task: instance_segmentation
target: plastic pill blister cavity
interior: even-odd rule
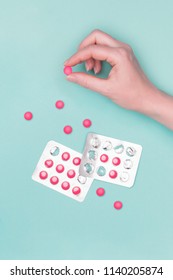
[[[91,178],[100,180],[123,186],[128,187],[132,187],[134,183],[140,159],[142,151],[142,146],[137,144],[120,140],[92,133],[89,133],[87,137],[83,154],[79,171],[81,175]]]
[[[61,144],[54,141],[49,141],[46,146],[42,154],[34,172],[32,176],[32,179],[54,190],[59,192],[80,202],[84,200],[91,185],[93,181],[93,179],[79,174],[79,168],[81,161],[81,154]]]

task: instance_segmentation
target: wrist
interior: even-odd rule
[[[171,129],[173,129],[173,96],[171,96],[167,94],[153,86],[151,86],[146,92],[144,100],[143,100],[139,110],[137,111],[144,114],[152,118],[166,126],[170,128]]]

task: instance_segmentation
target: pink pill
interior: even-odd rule
[[[96,194],[99,196],[103,196],[105,193],[105,192],[104,188],[99,188],[96,190]]]
[[[69,182],[65,181],[61,184],[62,189],[64,190],[68,190],[70,187],[70,186]]]
[[[67,152],[64,152],[62,155],[62,159],[65,161],[69,160],[70,156],[71,155]]]
[[[108,155],[104,154],[103,153],[100,157],[100,160],[103,162],[107,162],[109,158],[108,159]]]
[[[54,176],[53,175],[50,179],[51,184],[55,185],[58,184],[59,180],[58,177]]]
[[[74,178],[75,176],[76,175],[74,170],[70,169],[69,171],[68,169],[67,176],[70,178]]]
[[[56,167],[56,171],[59,173],[62,173],[64,170],[64,166],[62,164],[58,164]]]
[[[48,173],[45,171],[41,171],[39,174],[40,179],[44,180],[48,177]]]
[[[64,69],[64,74],[69,75],[72,73],[72,67],[70,66],[65,66]]]
[[[113,165],[118,166],[121,162],[120,158],[116,157],[115,156],[112,160]]]
[[[89,128],[92,124],[91,120],[89,119],[85,119],[83,122],[83,126],[87,128]]]
[[[62,109],[64,106],[64,102],[62,100],[58,100],[55,104],[56,108],[58,109]]]
[[[26,112],[24,115],[25,120],[31,120],[33,118],[33,114],[30,112]]]
[[[50,160],[46,160],[45,162],[45,166],[48,168],[51,168],[53,165],[53,161],[49,159]]]
[[[81,191],[80,187],[75,186],[72,190],[72,191],[74,195],[78,195]]]
[[[77,157],[73,159],[73,164],[77,166],[80,165],[81,159],[78,157]]]
[[[120,201],[115,201],[114,204],[114,208],[118,210],[120,210],[123,206],[122,202]]]
[[[110,178],[114,179],[115,178],[116,178],[118,174],[117,173],[115,170],[111,170],[109,173]]]
[[[66,126],[65,126],[63,130],[64,130],[64,133],[69,134],[73,133],[72,132],[72,127],[68,125]]]

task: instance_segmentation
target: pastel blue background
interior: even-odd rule
[[[80,1],[33,0],[27,1],[0,0],[0,141],[0,259],[173,259],[173,253],[173,150],[173,132],[144,116],[120,108],[102,96],[66,81],[63,72],[63,62],[75,52],[81,40],[94,29],[98,28],[131,45],[142,67],[154,84],[171,94],[173,87],[173,56],[172,13],[173,5],[171,0],[136,0],[126,1],[110,0],[104,1],[96,0]],[[55,140],[76,150],[82,152],[86,135],[90,131],[143,145],[142,158],[134,187],[129,189],[98,181],[94,182],[84,203],[79,203],[47,188],[31,180],[31,176],[38,160],[48,140]],[[34,113],[34,119],[28,123],[22,116],[28,109]],[[113,209],[114,200],[121,200],[125,206],[120,212]],[[56,109],[54,105],[57,99],[65,100],[65,108],[61,111]],[[81,124],[84,118],[90,118],[93,123],[92,128],[87,130]],[[94,193],[98,187],[104,187],[107,194],[99,199]],[[72,135],[65,135],[62,128],[67,124],[71,124],[74,129]],[[84,70],[84,66],[78,66],[79,70]]]

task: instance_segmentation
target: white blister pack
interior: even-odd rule
[[[41,156],[34,172],[32,176],[32,179],[54,190],[59,192],[80,202],[84,200],[91,185],[93,181],[93,179],[85,176],[79,175],[79,166],[81,162],[81,154],[63,145],[54,141],[49,141],[46,146]]]
[[[79,171],[82,176],[86,176],[90,178],[96,179],[123,186],[128,187],[132,187],[134,183],[142,151],[142,146],[137,144],[132,143],[108,137],[93,133],[89,133],[86,140],[84,151],[81,162],[80,166]]]

